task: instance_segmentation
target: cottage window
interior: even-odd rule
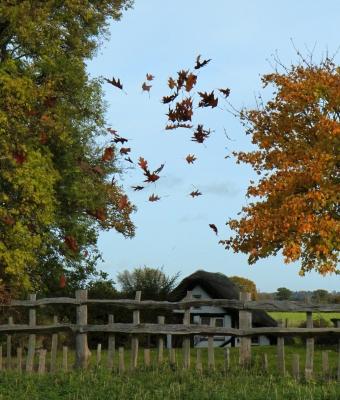
[[[201,324],[204,325],[210,325],[210,317],[203,316],[202,318],[201,316]]]
[[[215,326],[218,327],[223,327],[224,325],[224,319],[222,318],[215,318]]]

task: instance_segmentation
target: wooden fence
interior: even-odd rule
[[[285,362],[285,336],[301,336],[306,338],[305,379],[311,379],[313,375],[314,336],[333,334],[339,336],[338,353],[337,379],[340,380],[340,320],[337,320],[337,327],[313,328],[312,312],[340,312],[340,304],[315,304],[290,301],[250,301],[250,293],[241,293],[239,300],[216,299],[193,299],[190,291],[182,302],[176,302],[141,300],[141,292],[137,292],[134,300],[115,300],[89,299],[86,290],[77,290],[74,298],[63,297],[36,299],[36,294],[31,294],[28,300],[13,300],[7,304],[0,304],[4,307],[26,307],[29,311],[29,324],[16,324],[10,316],[7,324],[0,326],[0,334],[7,334],[6,353],[6,368],[12,368],[12,334],[25,333],[29,335],[26,363],[23,369],[23,348],[17,348],[17,369],[31,372],[34,368],[34,359],[36,351],[36,334],[52,335],[50,365],[50,372],[56,371],[58,332],[72,332],[75,336],[75,368],[86,368],[88,364],[89,354],[87,333],[106,333],[108,337],[108,368],[113,369],[115,354],[115,334],[131,334],[131,368],[137,368],[139,347],[139,335],[143,334],[158,335],[157,351],[159,364],[163,361],[164,347],[164,335],[181,335],[183,339],[183,368],[190,368],[190,335],[203,335],[208,337],[208,367],[214,368],[214,358],[213,335],[240,337],[239,363],[243,368],[251,365],[251,336],[268,335],[277,337],[277,366],[282,375],[286,374]],[[190,308],[202,306],[217,306],[232,310],[237,310],[239,314],[239,328],[217,327],[212,323],[208,325],[190,324]],[[281,322],[275,327],[252,327],[252,314],[253,310],[274,311],[294,311],[306,313],[307,328],[284,327]],[[57,316],[51,325],[37,325],[36,308],[40,306],[58,304],[76,306],[76,324],[58,323]],[[88,324],[88,305],[108,305],[133,311],[133,323],[124,323],[114,322],[114,315],[108,315],[108,323],[104,325]],[[183,324],[166,324],[164,316],[158,316],[157,323],[140,323],[140,310],[170,311],[183,310]],[[46,350],[40,349],[38,373],[45,373]],[[124,347],[119,347],[118,352],[119,371],[125,371]],[[299,356],[295,354],[293,360],[292,376],[299,378]],[[196,367],[199,371],[202,367],[201,350],[197,349]],[[322,358],[323,369],[328,371],[328,353],[323,351]],[[150,365],[150,349],[144,349],[144,361],[146,366]],[[67,347],[63,346],[63,369],[67,371]],[[169,363],[175,363],[175,349],[169,349]],[[101,343],[97,349],[97,364],[101,361]],[[229,365],[229,349],[225,349],[225,365]],[[263,356],[263,368],[268,369],[267,355]],[[0,346],[0,370],[3,366],[2,346]]]

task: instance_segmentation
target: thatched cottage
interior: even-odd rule
[[[193,298],[200,299],[212,298],[215,299],[239,299],[240,290],[228,277],[221,273],[213,273],[202,270],[199,270],[182,280],[178,286],[174,289],[169,298],[170,301],[181,301],[186,296],[187,291],[191,291]],[[192,307],[190,311],[191,313],[191,323],[209,325],[211,318],[215,318],[215,326],[238,328],[238,311],[221,307],[209,306],[203,306],[201,307]],[[277,326],[276,321],[263,311],[252,311],[252,323],[253,327],[264,327]],[[238,338],[227,336],[214,336],[214,347],[234,346],[238,346],[239,342]],[[271,337],[261,335],[252,338],[252,344],[257,345],[266,345],[273,344],[275,339]],[[193,345],[196,347],[207,347],[207,337],[196,335],[193,339]],[[177,323],[181,323],[183,316],[183,310],[174,310],[174,318]],[[168,336],[168,346],[175,345],[178,343],[171,344],[171,338]],[[179,337],[175,340],[181,340]]]

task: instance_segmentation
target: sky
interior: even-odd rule
[[[217,241],[229,237],[230,233],[225,224],[228,219],[235,217],[247,201],[245,194],[249,181],[256,176],[249,166],[236,164],[233,158],[224,158],[233,151],[252,149],[250,139],[237,119],[230,112],[232,106],[238,109],[256,107],[256,97],[261,93],[265,100],[270,98],[271,92],[262,88],[260,76],[274,71],[277,59],[287,66],[299,62],[295,47],[307,56],[313,51],[313,59],[317,61],[327,53],[339,61],[337,52],[339,44],[340,2],[336,0],[313,1],[307,0],[276,2],[265,0],[250,1],[204,0],[136,0],[134,8],[125,12],[121,21],[110,24],[110,39],[102,44],[96,57],[88,63],[88,71],[92,77],[102,76],[120,78],[127,94],[108,84],[103,85],[107,109],[107,124],[128,139],[133,161],[143,156],[154,170],[165,162],[160,180],[140,192],[133,192],[131,185],[141,184],[144,178],[140,169],[122,160],[123,175],[116,177],[138,209],[132,217],[137,230],[134,239],[126,239],[115,231],[100,233],[99,246],[105,261],[98,267],[115,279],[118,272],[141,266],[161,268],[170,275],[180,272],[181,279],[199,269],[244,277],[253,280],[260,291],[268,292],[284,286],[294,290],[340,290],[340,276],[323,277],[314,272],[300,278],[298,264],[284,264],[281,254],[258,262],[249,267],[246,255],[226,251]],[[182,69],[193,68],[197,54],[213,60],[199,71],[197,90],[204,91],[227,87],[231,89],[230,105],[220,100],[220,108],[195,110],[193,121],[211,128],[213,132],[204,145],[192,142],[187,130],[165,131],[167,107],[159,100],[170,93],[166,80]],[[147,72],[155,75],[149,95],[140,88]],[[197,157],[195,165],[188,165],[184,159],[189,152]],[[159,195],[162,199],[154,204],[147,201],[152,193]],[[197,189],[202,192],[202,196],[193,199],[188,194]],[[219,228],[219,237],[208,227],[212,222]]]

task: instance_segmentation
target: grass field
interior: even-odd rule
[[[135,372],[129,371],[129,352],[126,352],[126,367],[128,371],[123,374],[118,374],[117,370],[110,372],[105,368],[106,360],[106,351],[102,355],[102,365],[97,368],[95,352],[92,353],[90,367],[86,372],[74,371],[67,373],[46,374],[42,376],[22,374],[11,371],[0,373],[0,400],[55,400],[59,399],[76,400],[126,400],[130,399],[147,400],[179,399],[188,400],[267,400],[340,400],[340,384],[333,380],[322,380],[321,353],[325,348],[317,347],[315,353],[315,369],[314,380],[308,383],[303,381],[297,382],[290,377],[292,354],[299,353],[301,361],[301,372],[303,372],[304,365],[305,349],[300,346],[286,346],[286,357],[287,377],[280,377],[276,370],[276,346],[252,347],[253,361],[253,367],[249,370],[241,370],[238,365],[238,349],[231,348],[231,367],[229,371],[224,371],[224,358],[222,349],[215,349],[216,370],[212,371],[207,368],[207,353],[205,349],[202,354],[203,370],[202,374],[195,372],[195,352],[192,351],[192,367],[189,372],[182,369],[181,351],[177,351],[177,366],[170,368],[166,358],[163,366],[157,366],[156,361],[157,355],[155,351],[152,352],[152,367],[147,369],[142,366],[142,356],[139,361],[140,367]],[[329,353],[331,373],[334,379],[336,372],[337,354],[335,348],[328,348]],[[268,355],[269,366],[268,373],[264,372],[261,365],[261,356],[265,351]],[[71,366],[75,355],[71,353],[68,360]]]
[[[301,323],[306,321],[306,314],[302,312],[268,312],[268,313],[273,319],[277,320],[282,319],[284,322],[287,318],[289,326],[294,327],[298,327]],[[331,326],[334,326],[332,322],[331,321],[332,318],[340,318],[340,313],[331,313],[313,312],[313,320],[318,320],[323,319],[327,321]]]

